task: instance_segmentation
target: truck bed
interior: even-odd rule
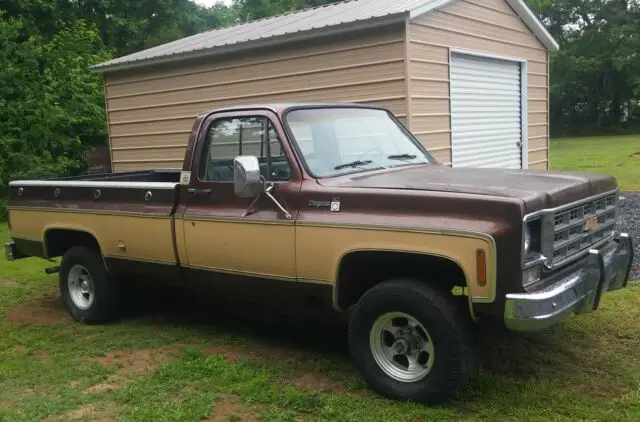
[[[173,205],[176,187],[180,181],[180,170],[145,170],[141,171],[94,174],[60,178],[11,181],[9,185],[9,207],[43,205],[55,206],[59,209],[69,205],[76,206],[78,201],[93,201],[95,205],[107,208],[115,202],[124,202],[157,203],[159,193],[165,204],[168,198]],[[49,204],[42,201],[51,201]]]
[[[174,169],[154,169],[152,170],[147,170],[127,172],[104,173],[100,174],[84,175],[71,177],[51,179],[47,179],[46,182],[55,181],[60,181],[64,182],[71,181],[94,181],[98,182],[103,181],[132,182],[168,183],[179,183],[180,174],[180,170]]]
[[[11,237],[16,243],[17,253],[48,258],[60,256],[68,240],[75,239],[76,233],[85,233],[91,236],[93,242],[99,245],[106,261],[115,265],[119,259],[128,262],[159,262],[174,266],[177,262],[174,240],[173,218],[179,199],[179,188],[180,170],[150,170],[142,171],[111,173],[41,180],[18,180],[10,182],[8,208]]]

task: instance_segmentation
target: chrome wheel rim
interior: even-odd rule
[[[370,332],[370,347],[375,361],[384,373],[395,380],[408,383],[420,381],[430,373],[433,367],[435,356],[435,348],[428,331],[413,317],[403,312],[392,312],[380,316],[374,323]]]
[[[73,303],[79,308],[85,310],[91,307],[95,297],[94,284],[90,275],[87,269],[80,265],[74,265],[69,272],[67,283],[70,296]]]

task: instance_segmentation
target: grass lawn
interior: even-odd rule
[[[640,282],[632,283],[630,289],[606,295],[597,313],[575,317],[546,332],[527,335],[484,333],[480,342],[482,364],[479,376],[457,401],[444,406],[432,407],[387,401],[369,392],[348,358],[345,327],[316,318],[222,309],[214,305],[199,304],[171,295],[141,295],[140,311],[117,323],[105,326],[88,326],[72,323],[62,308],[54,276],[43,274],[48,262],[33,259],[16,262],[0,261],[0,421],[73,420],[192,421],[266,421],[323,420],[347,421],[518,420],[583,420],[640,421]],[[603,172],[617,175],[623,190],[640,190],[640,158],[629,158],[629,154],[640,150],[640,137],[620,137],[552,141],[553,168]],[[0,243],[7,239],[7,226],[0,223]]]
[[[551,140],[551,168],[555,170],[574,170],[590,172],[611,174],[616,176],[622,191],[640,191],[640,135],[626,136],[577,138],[566,138]]]
[[[210,309],[209,316],[186,308],[174,297],[145,299],[142,313],[108,326],[88,326],[72,323],[60,306],[55,277],[44,275],[45,262],[37,259],[11,263],[0,259],[0,420],[15,421],[56,420],[213,421],[265,420],[277,421],[314,420],[392,421],[437,420],[640,420],[640,285],[635,283],[627,290],[607,295],[599,312],[575,318],[547,332],[530,335],[486,334],[481,341],[482,367],[477,379],[456,402],[438,408],[383,400],[366,389],[348,357],[344,327],[312,320],[264,315],[243,317],[242,311],[228,314]],[[6,226],[0,226],[0,241],[7,238]]]

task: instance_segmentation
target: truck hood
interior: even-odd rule
[[[319,183],[327,187],[416,190],[485,195],[521,199],[525,204],[526,212],[532,212],[545,208],[551,208],[616,189],[617,185],[616,179],[610,175],[571,172],[554,172],[538,170],[522,170],[471,168],[454,168],[438,165],[419,165],[398,167],[381,171],[355,174],[336,178],[320,179]]]

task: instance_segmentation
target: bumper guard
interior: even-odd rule
[[[590,249],[587,265],[583,268],[571,274],[543,291],[521,294],[506,294],[504,321],[508,329],[515,331],[537,331],[549,328],[572,314],[582,314],[596,311],[599,307],[601,298],[604,293],[621,289],[627,287],[630,275],[634,252],[631,238],[626,232],[617,235],[613,241],[599,249]]]

